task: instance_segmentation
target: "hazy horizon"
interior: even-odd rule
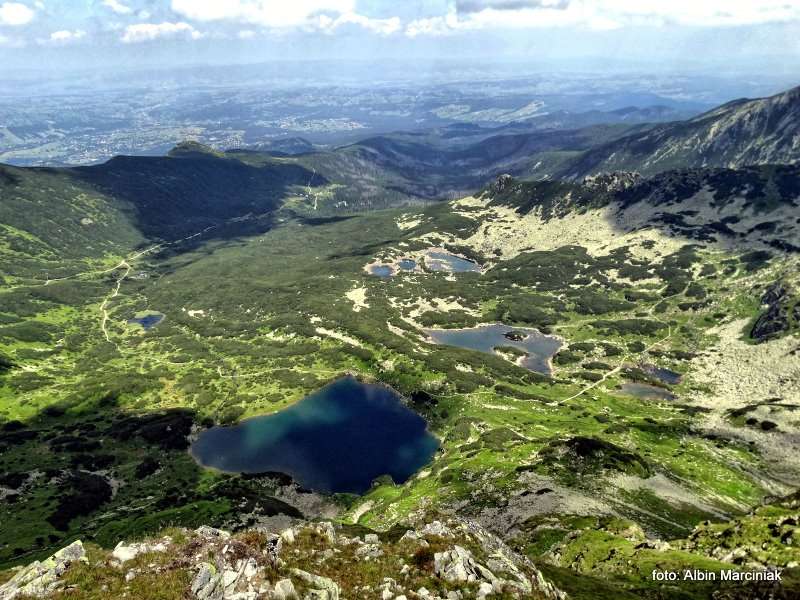
[[[322,60],[382,62],[416,62],[426,68],[455,60],[528,65],[528,69],[623,71],[645,70],[659,74],[683,72],[753,76],[786,76],[798,71],[800,64],[800,2],[686,1],[673,2],[612,0],[422,0],[400,3],[377,0],[306,0],[289,3],[266,0],[81,0],[19,0],[0,2],[0,71],[7,73],[40,73],[46,76],[73,71],[100,70],[174,69],[194,65],[241,65]]]

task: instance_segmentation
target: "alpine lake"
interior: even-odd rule
[[[190,453],[200,465],[231,473],[251,473],[278,472],[289,475],[302,486],[324,493],[365,493],[376,478],[386,475],[401,484],[430,461],[439,446],[439,441],[428,431],[426,421],[403,404],[401,395],[389,387],[361,382],[349,375],[331,383],[293,405],[276,413],[249,419],[229,427],[218,426],[205,430],[191,446]]]

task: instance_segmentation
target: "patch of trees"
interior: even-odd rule
[[[455,311],[441,312],[427,311],[421,314],[418,321],[425,327],[441,328],[449,328],[470,327],[475,325],[481,320],[463,310],[453,310]]]
[[[691,282],[686,290],[686,296],[693,297],[693,298],[702,299],[706,297],[707,293],[704,287],[696,282]]]
[[[161,465],[159,461],[152,457],[146,457],[135,468],[134,474],[137,479],[143,479],[155,473],[159,469]]]
[[[193,422],[193,414],[189,411],[181,409],[174,409],[165,412],[124,418],[113,423],[109,431],[110,435],[121,441],[127,441],[136,436],[140,437],[146,441],[168,450],[182,450],[188,448],[189,444],[187,438]]]
[[[591,371],[582,371],[578,373],[578,377],[587,381],[593,382],[597,382],[602,380],[602,375]]]
[[[773,256],[770,252],[762,250],[750,252],[739,257],[739,259],[745,269],[748,273],[757,271],[766,267],[769,261]]]
[[[289,369],[277,369],[271,373],[272,378],[276,379],[280,383],[280,387],[290,388],[311,389],[318,386],[319,380],[313,374],[307,373],[302,373]]]
[[[49,385],[55,383],[54,379],[35,372],[20,372],[9,379],[10,384],[17,392],[26,392],[35,390]]]
[[[600,344],[606,357],[619,356],[623,354],[623,350],[618,346],[614,344],[606,342],[601,342]]]
[[[581,361],[583,357],[582,353],[575,352],[569,349],[565,349],[558,352],[555,356],[553,360],[556,365],[563,366],[577,363]]]
[[[623,264],[619,267],[618,272],[619,276],[634,281],[644,280],[652,277],[651,268],[652,270],[652,265],[644,261],[631,260],[631,261]]]
[[[500,301],[496,307],[491,311],[489,319],[511,324],[520,324],[536,328],[543,331],[549,329],[550,326],[555,325],[558,321],[556,314],[536,304],[538,298],[515,298]]]
[[[646,478],[652,474],[652,470],[648,462],[641,456],[605,440],[593,437],[576,436],[563,441],[557,439],[538,452],[540,463],[558,471],[564,470],[566,474],[572,473],[580,475],[595,475],[599,469],[610,470]]]
[[[542,291],[562,291],[566,285],[583,283],[587,285],[594,279],[610,286],[610,282],[603,272],[617,268],[629,256],[626,248],[617,249],[602,257],[592,257],[585,248],[578,246],[565,246],[555,250],[525,252],[510,260],[503,263],[501,268],[495,267],[486,274],[489,279],[509,284],[515,283],[519,285],[530,286]]]
[[[585,369],[591,370],[595,370],[606,371],[612,369],[611,365],[598,361],[590,361],[582,364]]]
[[[60,495],[56,509],[47,517],[47,521],[57,530],[66,531],[69,527],[70,522],[77,517],[89,515],[111,499],[112,489],[106,479],[100,476],[82,471],[75,471],[68,474],[62,484],[67,491]]]
[[[638,340],[633,340],[635,341],[628,342],[627,345],[628,350],[633,353],[641,353],[646,349],[646,345],[642,341]]]
[[[14,340],[31,343],[49,343],[53,341],[56,336],[63,333],[62,329],[52,324],[32,320],[22,322],[0,327],[0,338],[10,338]]]
[[[629,310],[635,309],[635,304],[626,300],[615,299],[606,292],[583,288],[576,296],[572,298],[575,306],[575,312],[586,315],[597,315]]]
[[[609,335],[613,334],[622,335],[642,335],[651,336],[662,330],[665,326],[659,322],[645,319],[620,319],[615,321],[605,320],[598,320],[590,323],[591,326]]]
[[[73,280],[51,282],[45,286],[41,286],[31,289],[30,293],[32,297],[44,301],[63,305],[74,306],[82,306],[96,298],[101,297],[108,293],[108,289],[106,285],[98,282],[89,282]]]

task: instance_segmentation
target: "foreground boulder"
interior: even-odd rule
[[[138,543],[128,544],[121,542],[116,546],[112,552],[112,556],[121,564],[134,559],[141,554],[153,552],[166,552],[169,547],[170,539],[166,538],[154,543]]]
[[[73,562],[87,562],[85,550],[81,541],[76,541],[60,550],[42,562],[37,561],[23,568],[10,580],[0,587],[0,600],[13,600],[19,597],[43,597],[53,593],[61,587],[63,583],[60,579]]]

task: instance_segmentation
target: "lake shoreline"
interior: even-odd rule
[[[351,493],[360,495],[369,490],[376,479],[386,476],[401,485],[432,460],[441,447],[441,440],[430,431],[428,421],[410,407],[409,399],[390,386],[360,374],[347,374],[334,379],[296,403],[278,412],[249,418],[229,426],[218,425],[201,431],[188,449],[189,455],[201,467],[232,474],[282,473],[301,486],[322,494]]]

